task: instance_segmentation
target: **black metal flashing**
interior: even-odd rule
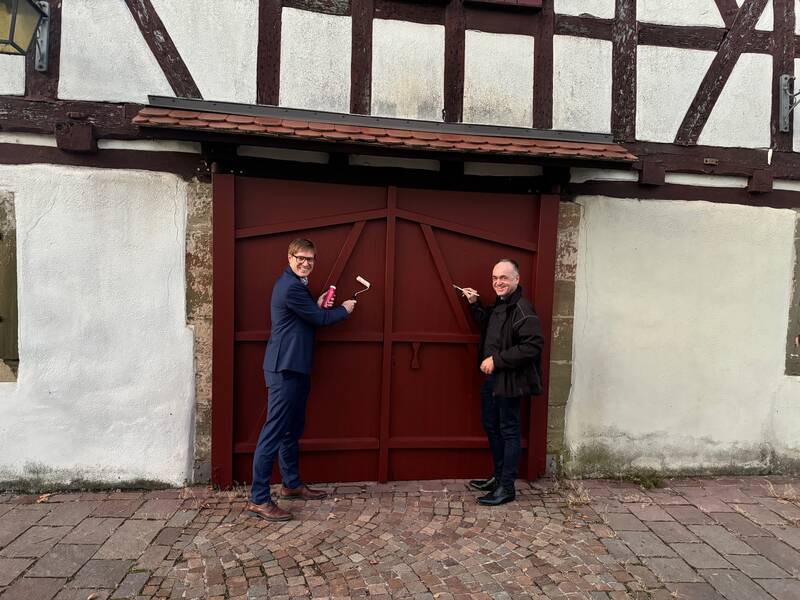
[[[160,108],[265,117],[304,121],[308,121],[381,128],[501,137],[512,137],[533,139],[605,144],[614,143],[612,135],[595,133],[565,131],[490,125],[440,122],[372,116],[290,108],[265,105],[223,102],[149,95],[148,98],[150,106]]]

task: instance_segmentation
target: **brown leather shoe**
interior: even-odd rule
[[[272,502],[266,502],[262,504],[253,504],[252,502],[248,502],[245,508],[246,511],[253,515],[266,520],[276,522],[292,520],[292,515],[288,512],[282,509]]]
[[[288,500],[320,500],[325,498],[328,496],[328,492],[322,490],[312,489],[305,485],[302,485],[297,488],[288,488],[281,485],[280,494],[280,498]]]

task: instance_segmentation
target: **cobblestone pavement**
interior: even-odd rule
[[[429,599],[504,598],[671,599],[800,600],[800,478],[671,479],[663,489],[645,491],[633,484],[596,480],[579,482],[544,480],[531,484],[519,482],[517,502],[494,508],[479,506],[463,481],[407,482],[390,484],[332,485],[328,500],[290,504],[297,519],[283,524],[267,523],[243,513],[243,492],[220,492],[201,487],[149,492],[122,492],[0,497],[0,600],[85,600],[175,598],[246,599],[379,597]]]

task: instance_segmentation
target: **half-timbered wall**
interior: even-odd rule
[[[793,115],[790,132],[779,132],[778,78],[800,72],[800,0],[543,0],[541,9],[517,10],[460,0],[53,0],[50,69],[37,74],[30,59],[0,56],[0,186],[13,192],[19,207],[20,361],[19,382],[0,385],[0,430],[0,457],[0,478],[31,461],[80,476],[112,478],[146,477],[177,482],[192,475],[192,441],[197,478],[208,472],[209,406],[208,189],[186,197],[185,181],[207,177],[218,148],[192,143],[148,140],[151,134],[130,122],[149,94],[430,120],[607,133],[640,157],[631,170],[544,170],[546,185],[562,184],[565,270],[552,334],[558,362],[553,371],[549,449],[578,473],[644,465],[687,470],[735,465],[773,468],[778,460],[800,460],[799,417],[790,404],[799,396],[797,373],[797,213],[800,195],[800,110]],[[62,231],[87,233],[79,263],[65,265],[66,303],[99,302],[91,321],[40,316],[65,310],[63,296],[43,293],[55,272],[42,258],[75,255],[77,242]],[[335,163],[360,168],[407,168],[412,180],[445,168],[439,159],[372,156],[365,153]],[[226,149],[252,168],[259,160],[328,163],[328,153],[257,147]],[[152,343],[118,353],[121,331],[146,302],[153,320],[133,332]],[[98,146],[78,152],[53,134],[58,127],[90,124]],[[540,165],[465,164],[466,175],[541,175]],[[85,291],[102,276],[127,306],[119,314]],[[123,261],[140,243],[145,249],[142,278],[133,289]],[[87,339],[113,374],[109,381],[74,348],[76,340]],[[34,447],[41,424],[54,426],[54,444]],[[187,204],[206,216],[189,220],[189,250],[185,243]],[[99,424],[99,433],[81,426],[90,412]],[[188,277],[180,262],[187,251],[193,257]]]

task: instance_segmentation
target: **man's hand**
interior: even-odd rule
[[[329,308],[333,306],[335,297],[335,292],[332,296],[327,304],[323,304],[324,300],[324,297],[327,292],[324,292],[318,299],[317,303],[320,308],[324,308],[325,309]]]
[[[483,360],[479,368],[483,373],[488,374],[492,374],[495,368],[492,356],[490,356]]]
[[[463,294],[470,304],[474,304],[478,300],[479,294],[475,289],[466,287],[462,289]]]
[[[357,302],[356,300],[347,300],[342,303],[342,306],[347,310],[348,314],[352,313],[354,309]]]

